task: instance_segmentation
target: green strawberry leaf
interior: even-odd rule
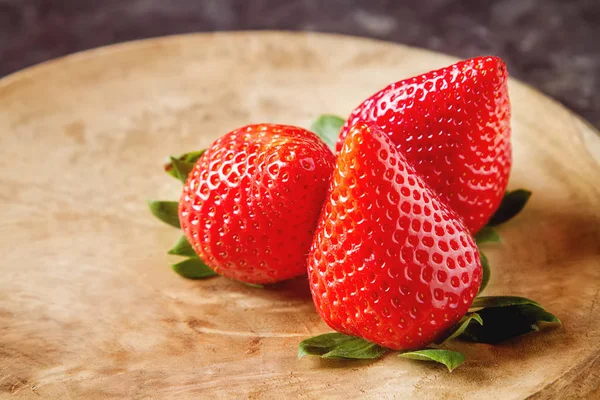
[[[487,226],[494,226],[502,224],[515,217],[518,213],[522,211],[529,199],[532,193],[530,191],[522,189],[518,189],[513,191],[507,191],[498,209],[488,222]]]
[[[480,230],[476,233],[475,238],[477,245],[480,245],[484,243],[501,243],[502,240],[499,234],[492,228],[487,225]]]
[[[189,163],[195,164],[200,157],[206,152],[206,149],[202,149],[202,150],[186,153],[180,156],[180,160],[181,159],[186,162]]]
[[[162,221],[176,228],[180,228],[180,225],[178,217],[178,202],[172,201],[148,201],[148,205],[153,215]]]
[[[337,332],[320,335],[304,340],[299,344],[298,353],[298,360],[307,355],[315,355],[324,358],[363,359],[376,359],[381,357],[388,349],[367,341],[363,339],[342,334]]]
[[[526,298],[515,296],[482,296],[480,297],[476,297],[470,308],[470,309],[477,308],[483,308],[504,307],[518,305],[533,305],[543,309],[543,307],[538,303],[532,300]]]
[[[402,353],[398,356],[414,360],[429,361],[434,361],[445,365],[450,372],[451,372],[465,361],[464,355],[459,352],[441,349],[425,349]]]
[[[188,163],[173,157],[171,157],[171,162],[172,168],[169,173],[179,180],[183,183],[185,183],[187,179],[188,174],[190,173],[194,166],[194,164]]]
[[[544,323],[561,325],[560,320],[555,316],[537,305],[531,304],[520,304],[518,305],[491,307],[482,309],[477,312],[483,321],[483,325],[473,324],[469,324],[460,337],[463,340],[481,343],[494,344],[541,329],[539,324]]]
[[[197,161],[203,154],[207,150],[201,150],[183,154],[178,157],[170,157],[170,162],[164,166],[165,171],[170,175],[183,182],[185,182],[185,180]]]
[[[489,263],[489,261],[485,255],[480,249],[479,251],[480,256],[480,260],[482,267],[482,281],[479,290],[478,294],[482,292],[487,286],[489,282],[491,275],[491,271]]]
[[[483,321],[480,316],[476,313],[471,313],[466,315],[448,332],[444,338],[436,342],[436,344],[441,344],[454,339],[460,336],[467,328],[472,320],[482,325]]]
[[[197,255],[193,248],[185,237],[186,236],[181,236],[172,249],[167,252],[171,255],[176,255],[195,258]]]
[[[312,124],[310,130],[315,133],[333,150],[335,150],[336,143],[341,129],[345,122],[345,120],[337,116],[331,115],[320,115]]]
[[[198,258],[190,258],[176,264],[172,265],[172,269],[178,274],[183,277],[189,279],[203,279],[211,277],[218,275],[218,274],[206,265],[203,261]]]

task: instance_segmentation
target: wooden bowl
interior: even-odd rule
[[[500,230],[505,243],[486,248],[494,273],[486,293],[520,295],[539,301],[563,321],[564,327],[540,334],[533,334],[496,346],[456,342],[452,346],[467,355],[467,362],[451,374],[438,365],[401,359],[392,354],[373,362],[296,359],[297,345],[304,338],[330,331],[314,310],[305,278],[288,282],[275,289],[258,290],[223,278],[200,281],[183,280],[168,267],[175,259],[164,254],[180,234],[155,220],[147,210],[145,198],[177,199],[181,186],[160,170],[165,156],[205,147],[230,129],[256,121],[306,125],[320,113],[346,114],[364,98],[388,83],[455,62],[451,57],[395,44],[333,35],[273,32],[187,35],[142,41],[93,50],[30,68],[0,80],[0,252],[2,259],[0,292],[0,393],[23,398],[227,398],[453,398],[511,399],[600,397],[600,141],[595,130],[563,107],[522,83],[512,80],[514,164],[510,186],[532,189],[533,198],[523,213]]]

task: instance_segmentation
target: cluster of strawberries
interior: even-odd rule
[[[535,302],[517,297],[477,297],[490,275],[473,237],[493,219],[507,219],[497,213],[505,194],[511,165],[510,112],[505,64],[497,57],[479,57],[389,85],[360,104],[345,121],[331,116],[321,117],[312,128],[316,133],[293,126],[268,124],[250,125],[234,130],[214,142],[205,152],[189,153],[170,161],[167,172],[185,182],[180,202],[151,202],[151,210],[160,218],[182,228],[184,236],[169,253],[191,257],[173,267],[181,275],[196,279],[218,274],[251,284],[268,284],[307,274],[317,312],[338,333],[319,336],[301,343],[299,355],[316,354],[328,357],[359,358],[378,357],[388,349],[413,350],[459,336],[472,340],[493,342],[527,332],[537,322],[559,322]],[[402,353],[407,357],[443,361],[450,369],[463,361],[452,352],[438,348]],[[511,309],[520,316],[509,322],[513,330],[504,333],[482,329],[488,322]],[[528,196],[526,191],[524,200],[511,213],[519,212]],[[336,143],[334,155],[326,143]]]

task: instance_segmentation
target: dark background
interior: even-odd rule
[[[346,0],[0,0],[0,76],[48,59],[85,49],[118,42],[177,33],[222,30],[275,29],[333,32],[378,38],[436,50],[464,58],[484,54],[494,54],[505,58],[512,75],[534,86],[568,106],[600,128],[600,0]]]

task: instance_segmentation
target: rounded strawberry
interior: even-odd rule
[[[469,230],[474,233],[484,226],[499,206],[506,189],[511,165],[510,123],[510,107],[507,84],[507,72],[504,62],[496,57],[478,57],[412,78],[389,85],[360,104],[351,114],[341,131],[337,144],[338,152],[351,127],[359,121],[375,122],[386,133],[415,169],[438,195],[462,217]]]
[[[314,302],[320,315],[330,327],[342,333],[359,337],[393,349],[419,348],[431,342],[457,323],[467,311],[479,289],[482,277],[482,269],[476,245],[468,230],[456,213],[442,202],[386,135],[375,124],[359,123],[350,129],[338,156],[326,200],[321,214],[308,260],[309,280]]]
[[[334,156],[325,144],[314,134],[301,128],[282,125],[262,124],[251,125],[234,130],[215,141],[198,161],[186,181],[179,204],[179,218],[184,235],[202,260],[219,274],[244,282],[260,284],[281,281],[306,273],[306,258],[334,163]]]

